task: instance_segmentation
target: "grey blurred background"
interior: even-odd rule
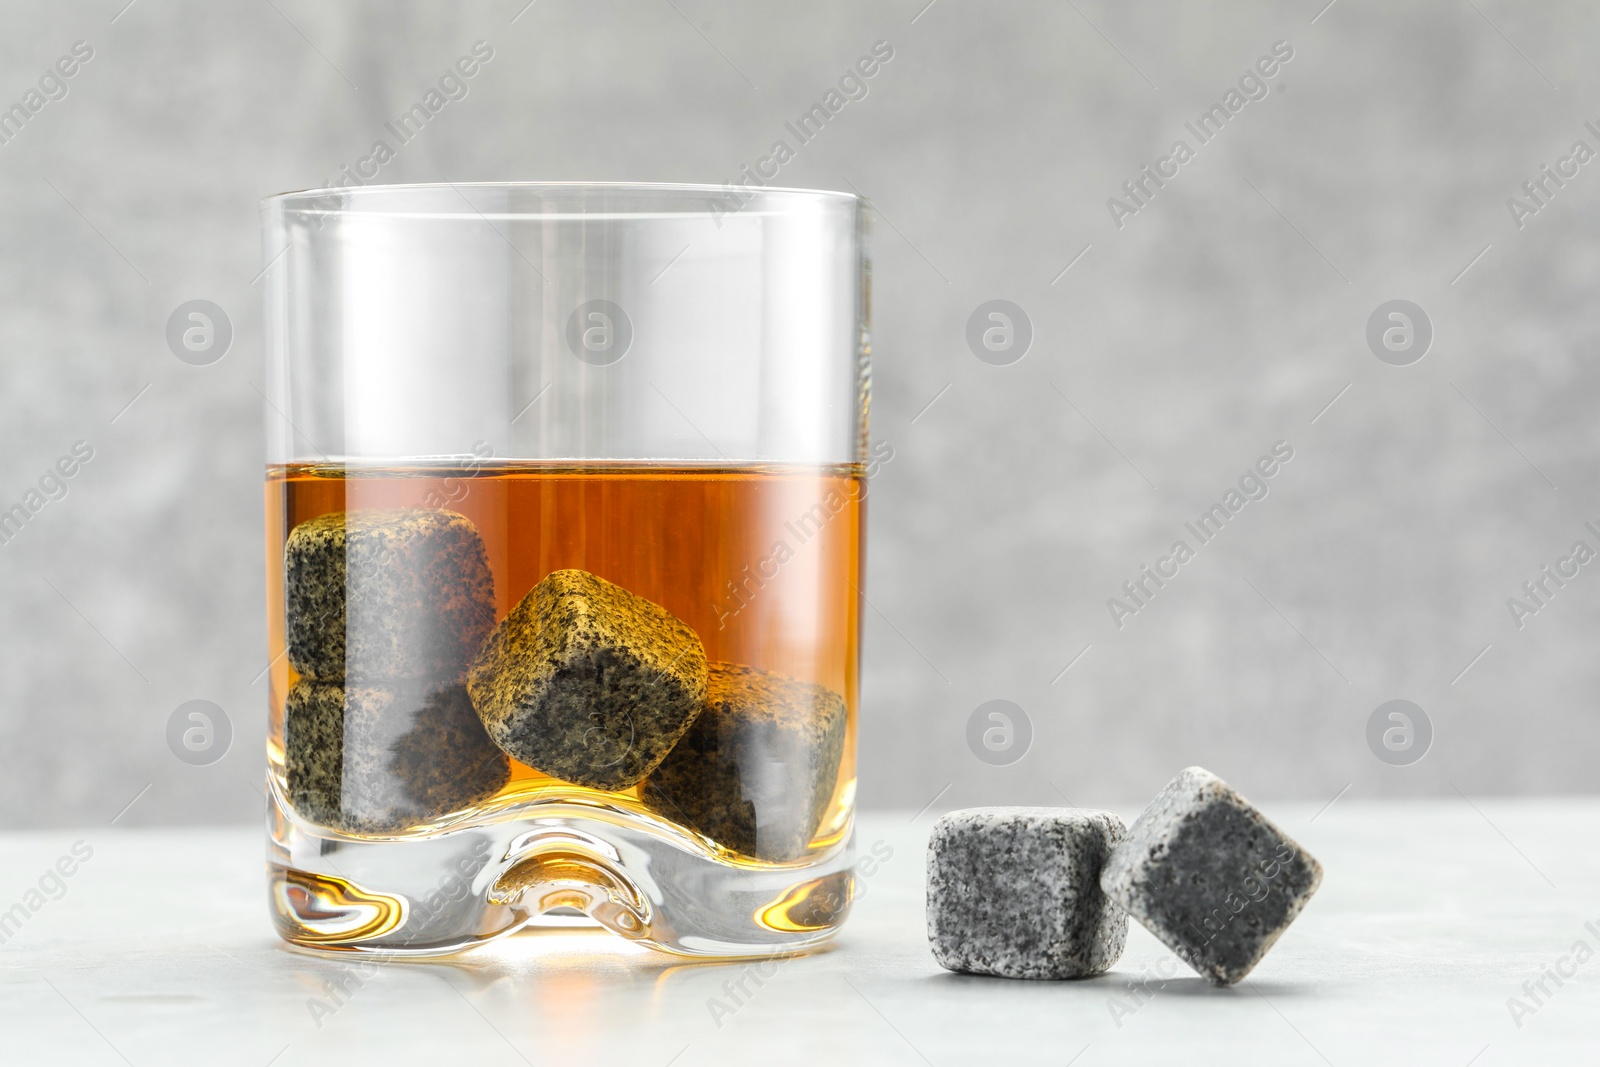
[[[495,58],[380,174],[386,182],[511,179],[724,182],[761,156],[879,40],[894,56],[781,174],[780,184],[860,190],[875,201],[873,437],[894,449],[871,485],[860,797],[866,806],[937,810],[980,803],[1138,803],[1183,765],[1202,762],[1257,798],[1584,793],[1596,788],[1600,566],[1584,566],[1519,627],[1507,601],[1581,539],[1600,550],[1600,456],[1599,161],[1585,164],[1518,221],[1507,201],[1584,142],[1600,152],[1600,9],[1491,0],[1177,4],[896,2],[760,5],[684,0],[322,4],[303,0],[7,4],[0,39],[0,108],[19,102],[78,40],[94,54],[0,149],[0,510],[18,503],[81,440],[94,455],[0,550],[0,809],[6,826],[228,822],[259,818],[265,697],[259,197],[329,181],[481,39]],[[1294,459],[1120,629],[1106,602],[1156,560],[1280,440]],[[214,300],[235,326],[231,351],[209,367],[181,363],[165,343],[167,316],[190,299]],[[993,298],[1015,302],[1033,325],[1030,350],[1008,366],[981,362],[965,338],[974,309]],[[1403,367],[1381,361],[1367,342],[1368,317],[1394,298],[1417,303],[1434,331],[1426,356]],[[204,767],[175,759],[165,732],[175,707],[212,700],[233,724],[228,754]],[[1294,53],[1208,144],[1186,130],[1281,41]],[[1395,698],[1413,701],[1434,735],[1386,762],[1367,738],[1374,709]],[[1119,228],[1106,202],[1182,138],[1196,154]],[[969,746],[969,721],[990,700],[1010,700],[1032,726],[999,752]]]

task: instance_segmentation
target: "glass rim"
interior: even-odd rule
[[[837,201],[842,204],[866,205],[867,198],[858,193],[838,190],[773,186],[737,186],[724,184],[608,181],[475,181],[374,184],[309,188],[280,192],[260,198],[261,207],[278,207],[290,210],[300,209],[332,214],[361,212],[360,206],[330,208],[327,202],[334,198],[363,194],[394,195],[453,192],[459,195],[464,190],[485,190],[511,193],[545,191],[568,194],[639,193],[682,198],[740,195],[755,198],[770,196],[779,200]],[[510,211],[504,214],[534,218],[548,216],[550,211]],[[465,217],[475,217],[482,214],[467,201],[458,212]],[[440,209],[445,215],[455,213]]]

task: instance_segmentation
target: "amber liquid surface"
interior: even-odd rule
[[[698,633],[709,660],[745,664],[825,686],[843,696],[850,723],[832,802],[812,841],[812,853],[837,843],[847,831],[854,798],[864,480],[859,466],[725,468],[626,464],[582,465],[491,463],[354,468],[341,465],[292,465],[269,468],[266,489],[270,704],[269,761],[280,786],[283,782],[282,726],[285,697],[298,676],[288,664],[285,645],[284,545],[295,525],[327,513],[372,508],[442,508],[468,516],[481,534],[493,576],[496,619],[503,618],[547,573],[566,568],[584,569],[668,609]],[[485,813],[513,810],[519,801],[558,796],[637,807],[638,787],[611,794],[559,781],[513,759],[510,779],[498,795],[478,806]]]

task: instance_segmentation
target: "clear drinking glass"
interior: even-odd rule
[[[391,954],[447,953],[532,927],[596,923],[632,941],[683,954],[714,956],[790,952],[831,936],[850,906],[868,377],[864,203],[835,192],[661,185],[517,183],[360,187],[283,194],[264,201],[269,446],[266,503],[270,667],[269,880],[278,932],[296,945]]]

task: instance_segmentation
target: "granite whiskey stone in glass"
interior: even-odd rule
[[[793,952],[832,936],[848,909],[852,847],[868,386],[865,207],[857,197],[830,192],[653,185],[485,184],[357,187],[284,194],[264,203],[269,450],[266,483],[270,712],[268,759],[270,905],[280,935],[301,946],[392,954],[446,954],[523,931],[588,922],[657,949],[703,957]]]

